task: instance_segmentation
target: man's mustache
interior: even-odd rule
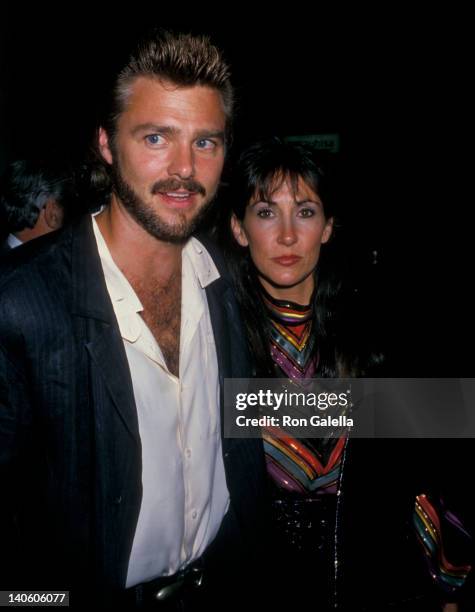
[[[152,186],[151,192],[154,196],[158,193],[173,192],[177,191],[181,189],[186,191],[200,194],[204,197],[206,194],[206,189],[198,182],[193,179],[178,180],[178,179],[171,178],[158,181]]]

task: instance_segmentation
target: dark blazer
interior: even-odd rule
[[[124,588],[129,557],[141,502],[141,445],[130,373],[122,341],[105,282],[89,216],[75,226],[21,246],[4,260],[0,274],[0,482],[3,502],[0,525],[2,541],[8,541],[11,551],[0,553],[6,566],[0,576],[0,588],[71,588],[73,600],[92,591],[106,603],[116,591]],[[264,465],[260,440],[223,439],[223,454],[231,505],[222,530],[226,533],[228,562],[232,557],[232,542],[243,544],[254,541],[264,489]],[[221,390],[224,378],[249,376],[249,359],[231,286],[213,247],[207,244],[223,276],[206,289],[217,352]]]
[[[0,260],[5,256],[12,250],[8,243],[6,240],[0,241]]]

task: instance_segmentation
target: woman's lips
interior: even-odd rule
[[[300,256],[294,255],[287,255],[283,256],[272,258],[272,262],[273,261],[280,265],[285,266],[291,266],[295,264],[302,259]]]

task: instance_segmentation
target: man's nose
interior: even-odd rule
[[[287,246],[291,246],[297,241],[298,237],[296,230],[292,221],[283,221],[279,229],[279,233],[277,239],[278,243]]]
[[[173,176],[177,176],[183,179],[192,178],[195,172],[194,165],[194,154],[191,146],[185,144],[181,144],[176,147],[174,151],[168,167],[168,173]]]

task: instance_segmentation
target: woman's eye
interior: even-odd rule
[[[158,134],[149,134],[151,135],[147,135],[145,139],[146,139],[147,143],[153,145],[157,145],[162,144],[163,140],[164,140],[162,136]]]
[[[299,216],[306,218],[312,217],[315,215],[315,211],[313,209],[309,208],[302,208],[299,212]]]
[[[264,208],[257,211],[257,216],[261,218],[268,218],[272,216],[273,214],[272,210],[269,208]]]

